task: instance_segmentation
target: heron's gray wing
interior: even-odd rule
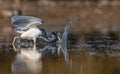
[[[44,21],[41,19],[35,17],[29,16],[13,16],[11,20],[11,23],[14,27],[19,28],[29,28],[30,26],[34,26],[38,25],[43,24]]]

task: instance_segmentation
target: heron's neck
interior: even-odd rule
[[[56,38],[58,37],[53,35],[49,36],[45,35],[47,36],[41,38],[43,39],[47,42],[55,42],[59,39]]]
[[[43,29],[41,29],[42,33],[42,36],[38,37],[41,38],[47,42],[55,42],[59,39],[56,38],[58,37],[52,34],[51,36],[48,36],[45,30]]]

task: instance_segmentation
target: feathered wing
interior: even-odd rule
[[[32,26],[36,26],[42,24],[43,24],[44,21],[41,19],[35,17],[29,16],[13,16],[11,19],[11,23],[14,27],[18,28],[22,28],[20,29],[24,28],[28,28]]]

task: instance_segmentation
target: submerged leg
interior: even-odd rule
[[[19,36],[15,36],[12,43],[14,51],[17,51],[15,46],[15,42],[17,38],[21,38]]]

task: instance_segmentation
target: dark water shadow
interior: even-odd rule
[[[67,41],[68,45],[68,48],[70,52],[73,52],[81,54],[89,55],[104,56],[120,56],[120,47],[119,34],[117,33],[113,33],[111,32],[107,34],[102,34],[95,32],[96,33],[92,32],[94,33],[85,34],[81,35],[83,34],[69,34],[68,39],[68,43]]]

